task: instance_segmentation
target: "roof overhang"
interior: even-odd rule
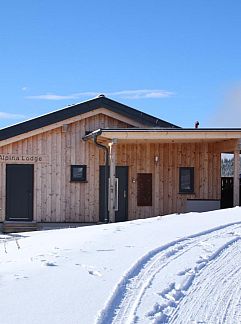
[[[154,128],[150,129],[143,129],[129,128],[127,129],[99,129],[85,136],[84,140],[87,140],[96,136],[98,137],[98,141],[105,143],[115,140],[119,143],[127,144],[156,143],[191,143],[206,142],[227,143],[227,150],[229,146],[232,150],[240,144],[241,134],[241,129],[158,129]],[[226,150],[224,144],[222,149]]]
[[[231,139],[241,139],[241,129],[157,129],[153,128],[145,129],[127,128],[129,129],[99,129],[91,133],[84,138],[87,139],[97,135],[99,139],[107,141],[114,139],[116,139],[120,142],[141,142],[145,141],[156,142],[154,141],[163,142],[173,142],[184,141],[188,142],[192,141],[196,142],[201,141],[215,141]]]

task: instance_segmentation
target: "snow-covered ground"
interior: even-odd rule
[[[224,323],[237,324],[241,322],[241,208],[236,208],[205,213],[192,213],[181,215],[172,215],[128,222],[71,229],[65,229],[8,235],[0,235],[0,324],[42,324],[67,323],[71,324],[146,323],[206,323],[211,324]]]

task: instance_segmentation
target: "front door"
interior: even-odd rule
[[[222,177],[221,180],[221,208],[229,208],[233,207],[233,177]],[[240,204],[238,205],[241,205],[241,178],[240,181]]]
[[[33,165],[29,164],[8,164],[6,167],[6,220],[11,221],[33,221]]]
[[[128,219],[128,166],[117,166],[116,169],[116,176],[118,179],[118,209],[115,213],[115,220],[116,222],[127,221]],[[104,210],[105,192],[104,188],[105,170],[105,166],[100,166],[100,181],[99,202],[99,218],[100,222],[104,222]]]

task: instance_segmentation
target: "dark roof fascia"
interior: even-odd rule
[[[35,130],[55,123],[60,122],[73,117],[86,113],[99,108],[105,108],[134,120],[151,127],[169,127],[178,128],[179,126],[169,123],[142,112],[133,108],[127,106],[105,97],[98,97],[82,103],[76,104],[48,114],[34,118],[30,120],[11,126],[1,129],[0,130],[0,141]]]
[[[0,130],[0,141],[6,139],[19,135],[38,129],[44,127],[51,125],[82,114],[92,111],[92,110],[100,108],[100,102],[101,101],[97,100],[102,98],[97,98],[82,103],[69,106],[60,110],[55,111],[23,122]]]

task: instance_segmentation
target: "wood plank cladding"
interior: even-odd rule
[[[143,144],[117,144],[117,165],[129,165],[129,219],[143,218],[174,213],[180,213],[185,211],[185,203],[187,199],[220,199],[220,183],[221,179],[220,172],[220,165],[221,159],[220,154],[215,149],[215,143],[193,143],[189,144],[185,143],[167,143],[163,144],[151,143]],[[152,206],[138,206],[138,173],[152,173],[153,182],[152,187],[153,200]],[[194,167],[194,193],[186,194],[179,193],[179,167]]]
[[[57,127],[20,140],[0,147],[0,156],[4,157],[0,163],[0,221],[4,221],[6,212],[6,164],[15,163],[29,163],[34,165],[34,204],[33,209],[34,221],[41,222],[99,222],[99,166],[105,163],[103,150],[99,149],[90,141],[84,142],[82,138],[86,131],[91,131],[101,128],[121,128],[132,127],[129,124],[101,113],[68,123],[68,127],[61,125]],[[129,166],[128,187],[128,219],[143,218],[185,211],[185,203],[187,199],[220,199],[220,152],[216,143],[210,142],[174,143],[149,143],[144,141],[130,144],[116,142],[116,166]],[[194,167],[194,193],[179,194],[179,167]],[[71,165],[86,165],[86,182],[71,182]],[[15,157],[22,157],[26,160],[18,162]],[[6,160],[5,157],[13,157]],[[41,161],[37,159],[41,156]]]
[[[4,221],[6,212],[6,164],[26,163],[34,165],[34,221],[41,222],[98,222],[99,218],[99,178],[98,174],[100,161],[104,161],[104,153],[92,143],[83,141],[82,138],[86,131],[92,131],[101,127],[117,127],[122,128],[131,127],[131,125],[103,114],[99,114],[68,124],[68,127],[58,127],[7,145],[0,147],[0,221]],[[71,165],[87,165],[87,183],[70,182],[71,174]]]

